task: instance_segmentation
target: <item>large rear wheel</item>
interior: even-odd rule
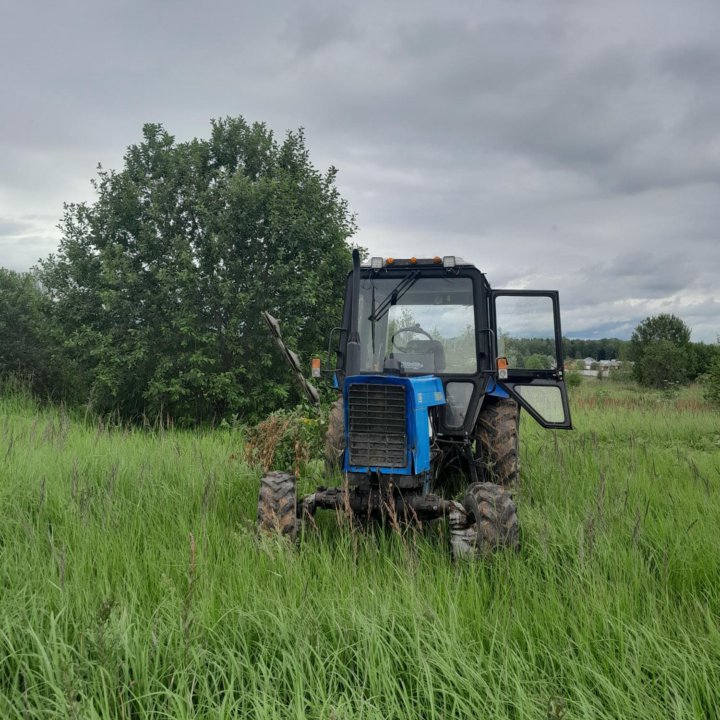
[[[281,472],[270,472],[262,478],[259,493],[257,515],[257,526],[259,531],[294,538],[297,531],[297,495],[296,480],[293,474]]]
[[[492,400],[488,399],[482,409],[475,427],[476,455],[480,461],[484,481],[515,488],[519,482],[520,463],[519,456],[519,407],[515,401],[510,399]]]

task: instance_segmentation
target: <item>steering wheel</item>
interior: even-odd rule
[[[415,324],[417,325],[404,327],[399,329],[392,335],[391,342],[395,349],[401,352],[409,352],[408,344],[402,346],[394,341],[396,336],[402,333],[407,333],[411,332],[417,334],[424,335],[431,341],[433,340],[432,336],[426,331],[421,328],[419,324]]]

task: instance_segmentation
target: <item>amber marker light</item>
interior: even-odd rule
[[[500,379],[508,379],[508,361],[506,357],[498,357],[497,360],[498,375]]]
[[[417,259],[416,257],[412,257],[409,259],[409,263],[411,264],[415,264],[417,263]]]
[[[386,260],[386,265],[392,265],[394,262],[394,258],[390,257],[389,256]]]
[[[442,262],[442,258],[438,256],[436,256],[433,258],[433,262],[436,264],[441,264]]]

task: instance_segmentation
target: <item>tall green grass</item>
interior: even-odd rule
[[[474,563],[453,563],[437,530],[351,532],[330,518],[305,533],[296,547],[254,536],[253,525],[259,473],[241,464],[242,435],[231,428],[199,433],[107,427],[36,405],[18,394],[0,400],[0,716],[4,718],[604,718],[720,718],[720,418],[690,393],[673,398],[643,395],[605,383],[585,383],[573,396],[575,432],[550,433],[522,420],[522,485],[516,496],[524,535],[521,553]]]

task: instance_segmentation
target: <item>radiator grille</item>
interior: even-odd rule
[[[350,464],[354,466],[365,466],[401,468],[407,464],[406,405],[405,386],[356,383],[349,386],[349,442]]]

